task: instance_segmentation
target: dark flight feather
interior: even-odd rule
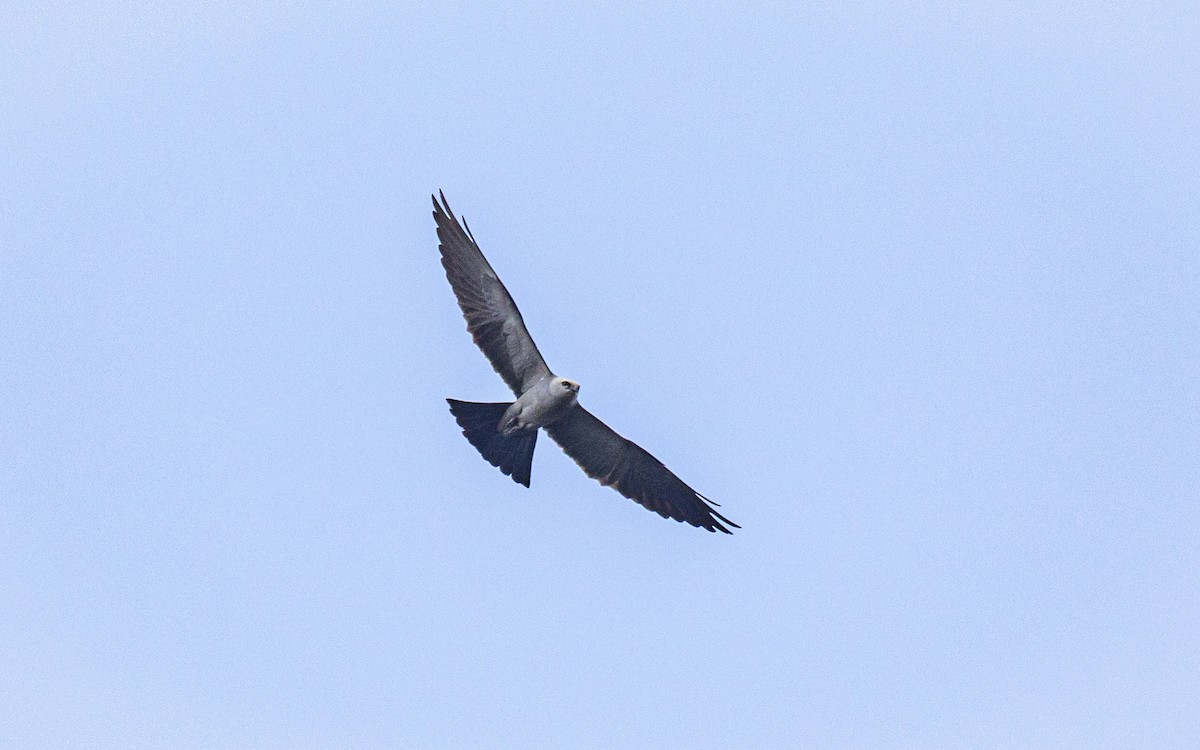
[[[443,197],[441,202],[433,198],[442,263],[474,340],[515,395],[519,396],[550,371],[532,339],[512,298],[479,249],[472,236],[462,227]]]
[[[714,504],[682,481],[656,458],[636,444],[621,436],[581,406],[577,405],[563,417],[544,427],[552,439],[592,478],[664,517],[670,518],[712,531],[731,533],[726,526],[741,528],[715,511]]]

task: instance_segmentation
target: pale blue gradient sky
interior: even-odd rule
[[[243,4],[9,3],[0,22],[0,736],[12,748],[745,748],[1195,748],[1200,741],[1200,19],[1195,3],[772,3],[736,12],[680,4],[532,5]],[[439,187],[470,223],[554,370],[582,381],[584,404],[718,502],[745,530],[727,538],[663,520],[589,480],[546,439],[526,491],[483,462],[460,435],[442,399],[502,400],[508,393],[470,341],[439,264],[428,195]]]

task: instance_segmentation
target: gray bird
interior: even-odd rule
[[[715,504],[691,488],[644,449],[615,432],[578,404],[579,383],[551,373],[527,330],[514,301],[482,253],[467,226],[459,223],[443,195],[432,197],[442,263],[474,340],[517,398],[515,402],[483,403],[447,399],[450,409],[466,438],[487,461],[523,486],[530,487],[531,461],[540,427],[590,476],[660,515],[714,532],[731,533],[728,527],[741,528],[715,511]]]

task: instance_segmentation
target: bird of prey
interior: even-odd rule
[[[548,367],[527,330],[514,301],[482,253],[465,222],[460,224],[442,194],[432,197],[442,264],[474,340],[517,398],[514,402],[480,403],[447,399],[450,410],[467,439],[487,461],[523,486],[530,487],[531,460],[540,427],[590,476],[659,515],[715,532],[731,533],[729,527],[740,528],[717,512],[714,503],[691,488],[645,450],[615,432],[578,403],[579,383],[556,375]]]

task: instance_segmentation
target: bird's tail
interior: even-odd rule
[[[532,460],[538,429],[505,435],[498,429],[499,422],[511,403],[487,403],[469,402],[447,399],[452,413],[467,439],[487,461],[520,484],[529,487]]]

